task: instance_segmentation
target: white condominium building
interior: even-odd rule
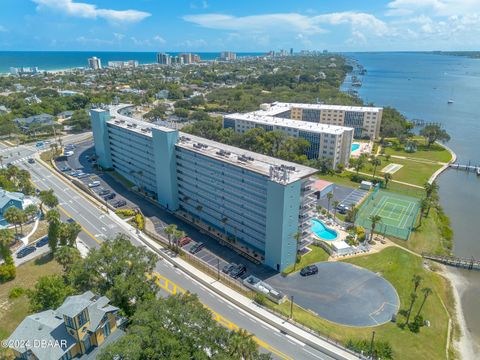
[[[260,115],[284,118],[331,125],[344,126],[354,128],[354,134],[355,138],[363,138],[373,140],[379,136],[382,118],[383,108],[375,107],[343,106],[339,105],[317,104],[287,103],[275,102],[271,104],[263,104],[259,107],[262,109],[253,113]]]
[[[232,128],[238,133],[244,133],[249,130],[255,128],[262,128],[267,131],[281,131],[290,136],[306,139],[310,145],[305,154],[309,159],[326,158],[331,159],[332,167],[335,168],[340,164],[347,165],[350,157],[354,129],[348,127],[301,121],[272,116],[262,115],[262,111],[244,114],[237,113],[224,116],[223,121],[223,128]]]

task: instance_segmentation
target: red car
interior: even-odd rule
[[[193,240],[189,237],[185,237],[181,238],[178,242],[178,244],[181,248],[182,247],[191,242]]]

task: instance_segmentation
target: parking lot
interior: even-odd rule
[[[244,278],[252,274],[261,279],[266,279],[277,273],[262,265],[255,264],[212,238],[204,232],[180,220],[169,212],[145,199],[135,192],[129,190],[109,172],[99,172],[89,160],[94,154],[94,149],[92,141],[87,141],[76,145],[73,151],[71,156],[59,158],[56,163],[60,170],[66,167],[70,168],[69,172],[76,170],[83,172],[86,176],[74,177],[87,186],[94,181],[99,181],[101,185],[91,188],[92,192],[103,202],[105,201],[99,193],[103,190],[116,194],[114,199],[106,201],[113,205],[117,200],[123,200],[127,203],[117,209],[125,209],[140,208],[143,214],[152,221],[157,233],[166,237],[164,230],[167,225],[174,223],[178,225],[178,229],[183,231],[193,240],[182,248],[188,252],[197,243],[204,243],[204,248],[192,255],[214,268],[222,270],[224,266],[231,263],[246,266],[247,270],[240,278]]]

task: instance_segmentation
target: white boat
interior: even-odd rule
[[[450,99],[446,102],[449,104],[451,104],[455,102],[451,99]]]

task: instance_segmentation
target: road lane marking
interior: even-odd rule
[[[89,236],[96,242],[99,244],[103,243],[100,241],[86,229],[83,225],[79,223],[79,224],[84,232]],[[71,218],[73,218],[71,214],[62,207],[60,206],[57,207],[67,216]]]
[[[170,280],[165,277],[157,272],[153,272],[155,279],[155,284],[164,290],[174,295],[178,293],[186,294],[186,290],[178,286]],[[229,329],[229,330],[238,331],[240,328],[235,324],[226,318],[222,316],[207,306],[203,305],[212,313],[213,319],[223,326]],[[252,339],[260,346],[277,356],[284,360],[292,360],[294,359],[278,350],[273,347],[265,342],[252,335]],[[151,279],[153,275],[147,275],[148,278]],[[222,299],[217,298],[218,301]]]

